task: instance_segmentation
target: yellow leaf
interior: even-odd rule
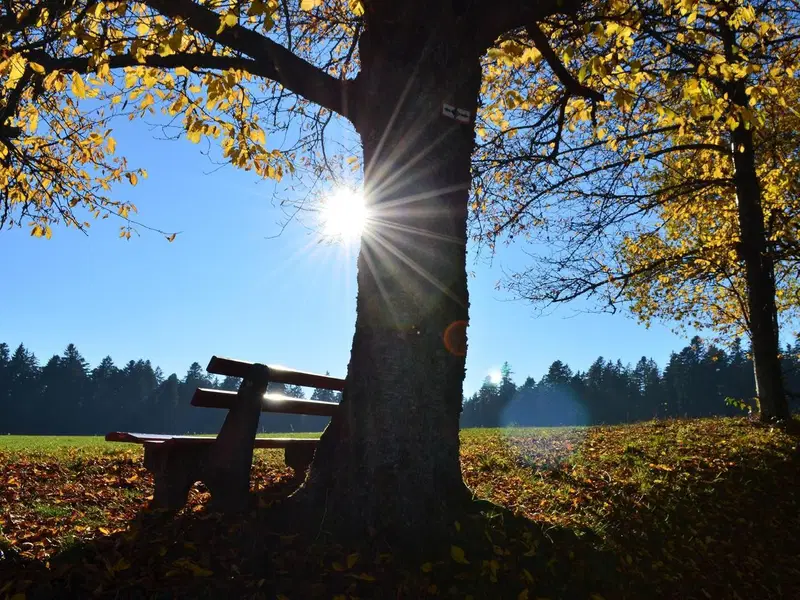
[[[33,71],[39,74],[44,74],[45,72],[45,68],[41,65],[37,63],[31,62],[27,63]]]
[[[355,565],[359,558],[359,554],[358,553],[354,553],[347,556],[347,568],[350,569]]]
[[[74,72],[72,76],[72,84],[71,88],[74,95],[79,98],[86,98],[86,92],[85,85],[79,73]]]
[[[138,178],[136,174],[132,172],[130,172],[125,174],[131,184],[135,186],[138,182]]]
[[[38,120],[39,114],[35,109],[29,113],[28,120],[28,129],[30,133],[34,133],[38,126]]]
[[[430,562],[426,562],[428,563],[424,563],[421,567],[421,570],[426,573],[431,572],[432,570],[432,565]]]
[[[317,6],[322,5],[322,0],[301,0],[301,9],[307,11],[311,10]]]
[[[465,557],[465,553],[463,549],[457,546],[452,545],[451,548],[451,557],[454,562],[462,564],[469,564],[469,562]]]
[[[14,88],[18,80],[21,79],[24,74],[27,62],[25,58],[18,54],[16,54],[11,57],[10,62],[11,68],[7,79],[5,85],[6,88]]]
[[[220,23],[219,27],[216,32],[218,34],[223,32],[227,28],[232,27],[238,23],[238,14],[230,12],[220,17]]]

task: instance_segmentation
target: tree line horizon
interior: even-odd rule
[[[654,359],[643,356],[633,365],[599,357],[584,371],[573,371],[568,364],[556,358],[539,381],[528,375],[518,385],[511,365],[504,363],[500,382],[494,384],[488,376],[477,391],[464,398],[460,428],[524,426],[569,426],[615,424],[667,418],[733,416],[756,411],[753,366],[749,353],[738,339],[727,349],[706,342],[696,335],[682,350],[672,353],[662,370]],[[141,431],[178,434],[218,432],[225,415],[224,411],[200,410],[189,405],[196,387],[238,390],[238,378],[210,376],[198,362],[193,362],[182,379],[175,373],[167,375],[148,359],[130,360],[119,368],[108,355],[93,369],[72,343],[41,366],[36,355],[20,343],[13,352],[7,343],[0,343],[0,434],[76,435],[85,434],[101,435],[114,430]],[[323,431],[329,420],[324,417],[264,413],[258,428],[263,433]],[[800,391],[800,335],[783,352],[783,366],[789,391]],[[303,387],[274,384],[271,391],[297,398],[309,397]],[[318,389],[309,393],[312,400],[340,402],[341,393]],[[792,409],[800,409],[797,395],[793,395]]]

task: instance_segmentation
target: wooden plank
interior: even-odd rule
[[[110,432],[105,437],[106,441],[136,443],[142,444],[147,443],[174,443],[182,445],[209,444],[217,439],[213,436],[192,436],[151,434],[120,432]],[[318,439],[314,438],[254,438],[254,448],[261,448],[313,447],[318,443]]]
[[[111,432],[105,435],[105,441],[115,442],[138,443],[142,444],[148,442],[165,442],[175,437],[171,435],[154,434],[119,432]]]
[[[338,411],[338,404],[326,402],[298,399],[278,394],[264,394],[261,405],[262,412],[268,412],[288,414],[301,414],[319,416],[331,416]],[[237,401],[238,393],[230,391],[216,390],[205,388],[198,388],[192,397],[191,404],[198,407],[230,409]]]
[[[311,373],[275,366],[268,366],[269,372],[269,381],[279,383],[339,391],[344,391],[345,379]],[[255,363],[221,357],[213,356],[207,367],[207,371],[211,373],[233,377],[248,378]]]
[[[233,391],[217,390],[205,388],[197,388],[194,393],[191,401],[191,405],[199,407],[211,408],[230,409],[236,401],[238,396],[237,392]]]
[[[339,405],[335,403],[308,400],[292,398],[282,395],[276,394],[265,394],[262,403],[262,412],[269,412],[287,414],[298,414],[331,417],[339,411]]]

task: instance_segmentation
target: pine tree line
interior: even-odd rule
[[[729,350],[706,344],[697,336],[682,351],[672,354],[663,372],[653,360],[643,357],[633,366],[598,358],[586,372],[573,372],[568,365],[556,359],[539,382],[528,376],[521,385],[515,384],[510,366],[505,364],[499,384],[486,380],[478,392],[465,400],[461,427],[542,426],[622,423],[655,418],[686,417],[741,414],[742,409],[725,402],[730,397],[751,405],[754,394],[752,362],[739,342]],[[41,366],[35,355],[21,344],[12,353],[8,345],[0,342],[0,434],[102,434],[114,430],[177,433],[218,432],[226,411],[191,407],[190,400],[197,387],[237,390],[239,379],[212,377],[195,361],[182,379],[175,374],[167,376],[148,360],[132,360],[118,368],[109,356],[92,369],[73,344]],[[262,432],[321,431],[329,420],[324,417],[264,413],[259,426]],[[800,338],[786,348],[783,359],[788,390],[800,391]],[[272,391],[304,399],[304,390],[297,386],[272,385]],[[338,403],[341,394],[327,390],[314,390],[311,399]]]
[[[6,343],[0,343],[0,434],[84,434],[101,435],[113,430],[155,433],[205,433],[218,431],[226,414],[224,410],[194,408],[189,403],[197,387],[238,390],[238,378],[210,376],[198,362],[193,363],[182,380],[175,373],[167,376],[148,360],[132,360],[118,368],[109,356],[92,369],[73,344],[69,344],[63,354],[54,356],[41,366],[36,356],[21,344],[12,353]],[[294,431],[321,431],[329,420],[324,417],[263,413],[259,427],[262,432]],[[304,390],[298,386],[273,385],[269,391],[299,398],[305,398]],[[328,390],[315,390],[311,399],[333,402],[339,401],[339,394]]]
[[[586,372],[573,372],[567,364],[557,359],[538,383],[530,376],[519,387],[514,381],[510,365],[504,364],[499,382],[494,383],[487,377],[479,391],[465,400],[461,421],[462,427],[547,426],[624,423],[659,418],[725,416],[741,414],[754,405],[755,387],[752,361],[738,340],[727,351],[714,345],[707,345],[698,337],[694,337],[688,346],[671,356],[662,372],[654,360],[643,357],[633,366],[598,358]],[[782,360],[787,389],[794,392],[790,399],[795,412],[800,406],[796,393],[800,391],[800,337],[791,345],[786,347]]]

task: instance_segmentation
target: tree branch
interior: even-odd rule
[[[258,65],[258,72],[254,74],[273,80],[295,94],[343,116],[353,121],[353,108],[350,104],[350,91],[352,80],[340,80],[329,75],[317,67],[301,58],[279,44],[257,32],[237,24],[218,33],[220,22],[220,14],[192,0],[142,0],[145,4],[167,17],[184,21],[189,27],[217,43],[251,57]]]
[[[535,2],[528,0],[474,0],[472,4],[472,17],[479,23],[477,41],[479,45],[485,49],[490,46],[502,35],[531,23],[536,23],[548,17],[558,14],[570,16],[576,15],[586,0],[539,0]]]
[[[526,31],[537,49],[555,74],[570,96],[579,96],[589,99],[593,104],[604,100],[604,95],[599,92],[580,83],[569,71],[558,58],[555,52],[550,45],[547,37],[536,22],[532,22],[526,26]]]
[[[138,59],[132,55],[123,55],[111,56],[107,61],[110,68],[114,69],[139,66],[171,69],[182,67],[192,70],[197,69],[208,69],[219,70],[234,69],[243,70],[254,75],[266,77],[269,70],[265,70],[259,62],[245,57],[222,56],[203,53],[178,53],[167,56],[153,55],[145,57],[143,61]],[[88,57],[76,57],[54,58],[45,52],[37,50],[23,54],[27,59],[40,65],[48,71],[70,71],[85,73],[94,69]]]

